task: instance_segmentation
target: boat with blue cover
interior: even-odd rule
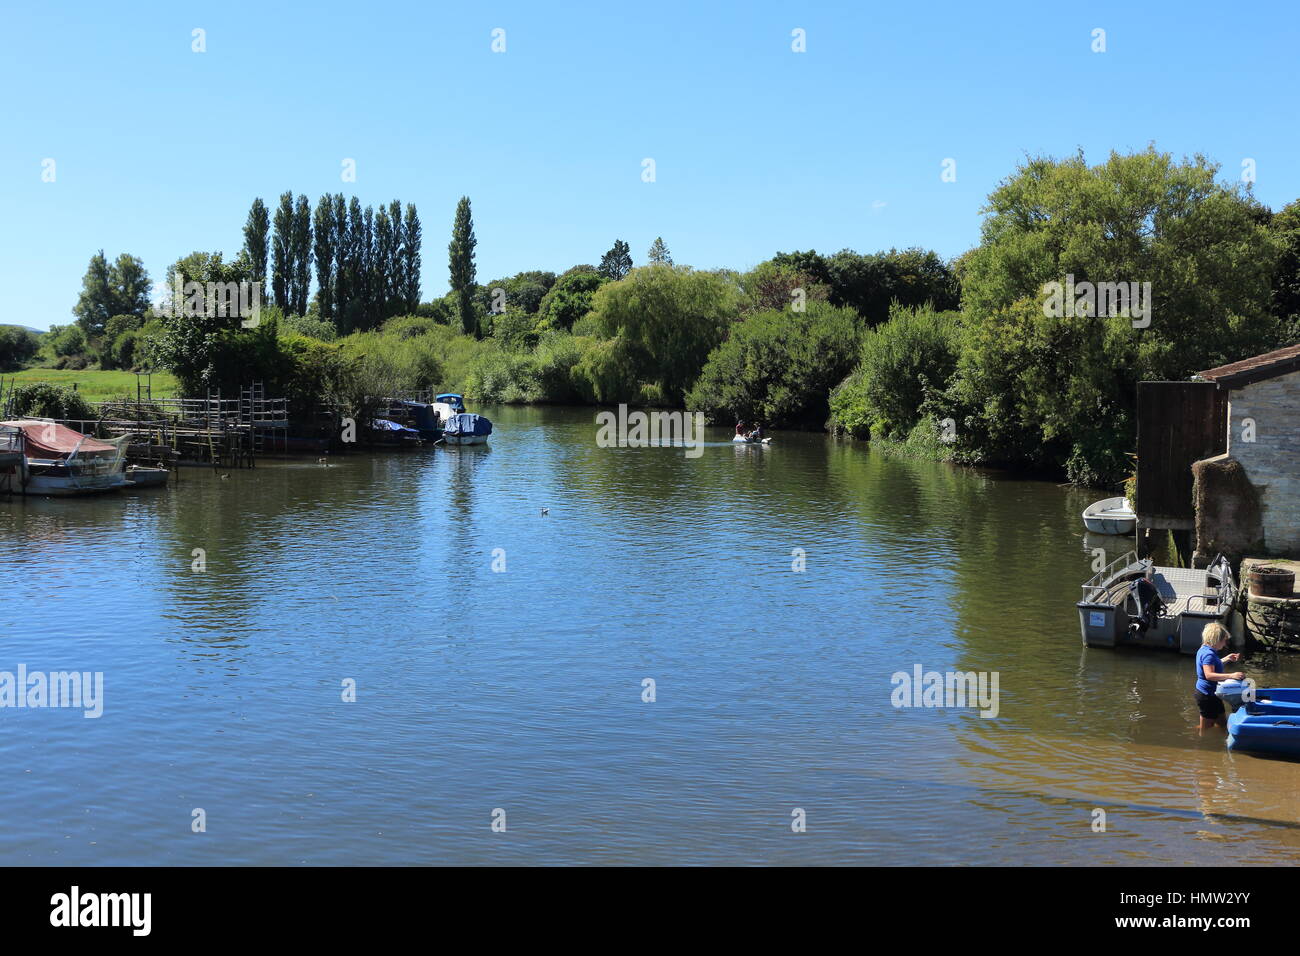
[[[1300,758],[1300,688],[1256,689],[1251,700],[1243,688],[1225,688],[1224,698],[1231,702],[1235,697],[1240,703],[1227,720],[1228,738],[1227,745],[1230,750]],[[1225,680],[1224,684],[1236,684]]]
[[[462,395],[455,393],[443,393],[436,396],[432,408],[445,443],[451,445],[474,445],[485,444],[492,431],[492,424],[485,416],[466,412]]]
[[[372,443],[389,447],[412,447],[420,445],[423,440],[419,431],[388,419],[374,418],[369,423],[369,436]]]
[[[442,436],[445,443],[453,445],[471,445],[484,444],[492,431],[491,421],[482,416],[462,411],[443,422]]]

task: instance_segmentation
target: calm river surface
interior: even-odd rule
[[[1086,540],[1078,513],[1096,494],[887,456],[818,435],[780,434],[771,448],[732,447],[721,429],[699,459],[678,448],[598,449],[592,410],[495,408],[492,446],[261,464],[223,480],[207,469],[184,469],[179,486],[91,500],[0,500],[0,671],[103,671],[104,714],[95,721],[74,710],[0,709],[0,864],[393,864],[566,863],[1195,864],[1300,861],[1300,765],[1227,753],[1221,735],[1198,739],[1188,657],[1082,649],[1074,604],[1097,545],[1118,556],[1123,540]],[[894,709],[890,676],[922,669],[999,672],[1000,713],[989,720],[970,710]],[[1300,685],[1300,665],[1261,678],[1262,684]],[[807,832],[791,832],[793,809],[806,811]],[[1095,807],[1106,810],[1106,833],[1092,832]],[[195,808],[206,812],[206,833],[191,832]],[[793,549],[804,549],[806,572],[792,572]],[[206,571],[192,571],[194,548],[206,551]],[[506,832],[492,832],[495,809],[505,810]],[[655,702],[642,701],[644,679],[655,681]],[[356,681],[356,702],[342,701],[346,680]],[[494,549],[504,549],[505,572],[493,572]]]

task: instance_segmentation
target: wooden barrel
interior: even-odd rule
[[[1294,590],[1295,574],[1293,570],[1273,566],[1262,565],[1251,567],[1248,575],[1249,593],[1255,596],[1278,597],[1289,597]]]

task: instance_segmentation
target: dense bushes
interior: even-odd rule
[[[937,312],[930,308],[909,309],[895,306],[888,321],[863,335],[858,367],[834,390],[830,398],[833,428],[858,438],[875,437],[899,440],[906,438],[918,423],[929,390],[945,387],[955,370],[960,352],[960,321],[957,313]]]
[[[853,311],[814,301],[802,312],[774,309],[755,313],[733,326],[729,337],[709,355],[708,361],[686,400],[688,407],[706,412],[712,419],[737,418],[774,424],[824,424],[828,413],[827,395],[857,361],[859,319]]]
[[[38,336],[24,328],[0,324],[0,371],[7,371],[20,367],[38,354],[41,342]]]
[[[91,406],[73,389],[42,382],[19,384],[13,389],[10,413],[17,418],[26,417],[49,418],[61,420],[82,421],[93,420],[97,417]]]

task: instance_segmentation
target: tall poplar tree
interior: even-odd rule
[[[335,284],[333,298],[334,322],[340,333],[346,334],[351,330],[346,324],[349,320],[347,309],[351,300],[352,290],[349,267],[350,263],[350,231],[346,200],[340,192],[332,198],[335,257],[333,272]]]
[[[374,230],[374,254],[371,264],[371,272],[374,316],[376,321],[381,321],[389,316],[391,277],[389,270],[393,255],[395,237],[387,206],[381,205],[375,215]]]
[[[374,276],[375,244],[374,211],[372,206],[367,206],[364,211],[359,244],[358,270],[361,288],[361,320],[363,329],[373,328],[376,323],[376,294]]]
[[[458,310],[464,332],[479,337],[480,331],[473,299],[476,275],[475,264],[475,239],[469,198],[462,196],[458,203],[455,216],[452,239],[449,245],[449,264],[451,289],[456,295]]]
[[[333,197],[328,194],[321,197],[315,209],[313,228],[314,251],[320,310],[320,317],[327,321],[334,321],[334,298],[336,287],[335,267],[336,263],[335,252],[336,232]]]
[[[290,190],[280,195],[278,208],[274,216],[274,234],[271,246],[272,288],[274,303],[287,313],[293,312],[290,294],[293,278],[293,249],[292,238],[294,218],[293,211],[293,195]]]
[[[244,239],[244,251],[250,264],[250,281],[265,283],[267,274],[269,230],[270,226],[269,215],[263,200],[259,197],[254,200],[243,231]]]
[[[385,315],[389,317],[401,314],[404,310],[404,302],[402,293],[403,281],[402,277],[404,230],[400,200],[393,199],[388,206],[388,216],[392,232],[390,248],[385,267],[386,276],[385,293],[386,300]]]
[[[416,207],[407,203],[403,231],[403,243],[402,254],[403,260],[401,297],[408,312],[413,313],[419,305],[420,295],[421,251],[422,233]]]
[[[312,258],[312,231],[310,203],[305,195],[298,196],[293,218],[292,245],[293,250],[292,287],[292,313],[299,315],[307,314],[311,278]]]

